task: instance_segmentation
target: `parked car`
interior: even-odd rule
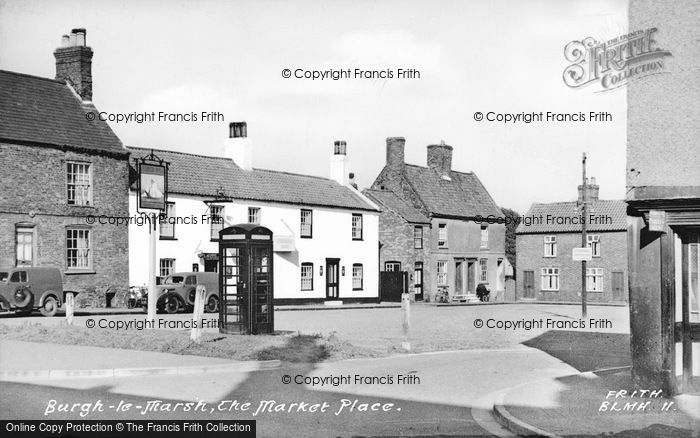
[[[0,268],[0,307],[5,310],[28,314],[36,308],[45,316],[54,316],[62,304],[64,296],[62,278],[60,270],[56,268],[46,267],[18,267],[14,268]]]
[[[193,307],[196,294],[196,287],[201,284],[206,288],[205,307],[205,312],[218,312],[219,300],[218,273],[214,272],[178,272],[166,277],[161,285],[157,286],[156,290],[158,294],[157,305],[158,311],[164,311],[171,314],[183,310],[188,310]],[[148,297],[147,292],[141,300],[144,307],[147,307]]]

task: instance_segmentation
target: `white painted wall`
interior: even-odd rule
[[[378,294],[378,265],[379,261],[378,246],[378,213],[330,208],[310,207],[313,212],[313,237],[309,239],[299,237],[300,225],[300,211],[302,206],[250,201],[236,201],[232,203],[221,203],[225,208],[226,226],[248,222],[248,207],[259,207],[261,212],[261,225],[271,229],[274,235],[293,235],[296,251],[290,252],[275,252],[274,263],[275,298],[298,299],[325,298],[325,258],[339,258],[341,270],[345,267],[345,275],[340,277],[339,298],[376,298]],[[176,271],[191,271],[193,263],[200,263],[200,271],[204,270],[203,261],[196,256],[200,252],[218,252],[218,243],[210,241],[210,225],[202,222],[202,217],[208,215],[208,208],[201,198],[170,194],[168,202],[175,202],[176,216],[195,219],[197,224],[186,225],[180,224],[175,225],[175,240],[158,240],[156,258],[174,258]],[[130,225],[130,284],[135,285],[147,284],[148,263],[148,226]],[[301,263],[314,263],[314,291],[301,291]],[[363,213],[363,241],[353,241],[351,234],[351,213]],[[352,263],[362,263],[364,273],[363,290],[352,291]],[[130,193],[130,213],[136,215],[136,193]],[[324,275],[320,276],[320,266],[324,267]]]

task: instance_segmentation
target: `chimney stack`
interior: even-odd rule
[[[252,147],[252,143],[247,136],[247,122],[231,122],[229,125],[229,138],[224,141],[224,156],[233,160],[235,164],[242,168],[244,170],[249,171],[253,169],[252,162],[252,155],[253,151]]]
[[[61,47],[57,48],[54,53],[56,61],[56,80],[68,83],[81,98],[85,102],[92,102],[92,85],[91,64],[93,53],[92,49],[86,45],[86,31],[83,27],[71,30],[71,35],[62,35]]]
[[[405,138],[401,137],[388,137],[386,140],[386,164],[390,170],[398,171],[402,171],[404,166],[405,154],[404,150],[405,148]]]
[[[427,146],[427,163],[428,167],[434,170],[442,177],[450,177],[453,147],[445,144],[443,140],[439,145],[431,145]]]
[[[599,186],[597,185],[596,178],[592,177],[589,182],[588,177],[586,180],[587,198],[587,202],[593,202],[599,200]],[[578,184],[578,199],[579,203],[583,202],[583,186]]]
[[[347,169],[348,165],[347,150],[347,145],[346,141],[339,141],[334,141],[334,151],[330,161],[330,178],[342,185],[348,185],[348,176]]]

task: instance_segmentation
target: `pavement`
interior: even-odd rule
[[[531,435],[548,436],[648,436],[693,437],[700,433],[700,398],[693,396],[667,398],[645,394],[631,397],[629,367],[598,372],[578,373],[576,369],[539,349],[519,346],[505,350],[475,350],[399,355],[378,359],[357,359],[317,364],[303,373],[311,378],[351,373],[363,375],[414,374],[422,380],[419,385],[375,385],[349,384],[341,387],[343,396],[376,397],[441,406],[465,406],[482,429],[467,429],[467,423],[454,423],[454,431],[465,426],[464,433],[475,433],[483,429],[497,436]],[[7,382],[31,382],[76,389],[107,378],[168,375],[169,374],[209,375],[212,382],[227,372],[249,372],[270,370],[280,367],[279,361],[245,362],[213,358],[97,347],[58,345],[0,339],[0,380]],[[222,398],[221,385],[212,385],[212,394],[199,393],[201,398],[214,400]],[[334,395],[341,389],[335,385],[307,390]],[[127,380],[128,384],[144,391],[143,385]],[[276,391],[289,389],[278,381]],[[174,397],[178,388],[169,388],[169,396]],[[626,398],[620,396],[623,389],[630,390]]]
[[[647,392],[634,391],[629,366],[621,368],[589,372],[522,384],[500,394],[494,402],[493,413],[499,422],[515,434],[526,436],[531,435],[553,437],[569,436],[672,437],[696,437],[700,435],[700,398],[699,394],[666,397],[657,389],[648,387]]]

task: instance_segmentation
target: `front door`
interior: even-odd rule
[[[467,289],[468,293],[472,294],[476,294],[476,262],[472,260],[468,260],[467,277]]]
[[[616,301],[626,301],[626,297],[624,293],[624,273],[620,271],[614,271],[612,274],[612,278],[613,300]]]
[[[414,296],[415,300],[423,300],[423,262],[415,262],[414,279]]]
[[[337,300],[339,297],[339,259],[326,259],[326,300]]]
[[[207,272],[218,272],[218,267],[219,261],[215,259],[205,259],[204,262],[204,271]]]
[[[464,295],[464,268],[465,264],[463,260],[455,260],[455,295]]]
[[[534,271],[524,271],[524,293],[523,298],[534,298]]]

